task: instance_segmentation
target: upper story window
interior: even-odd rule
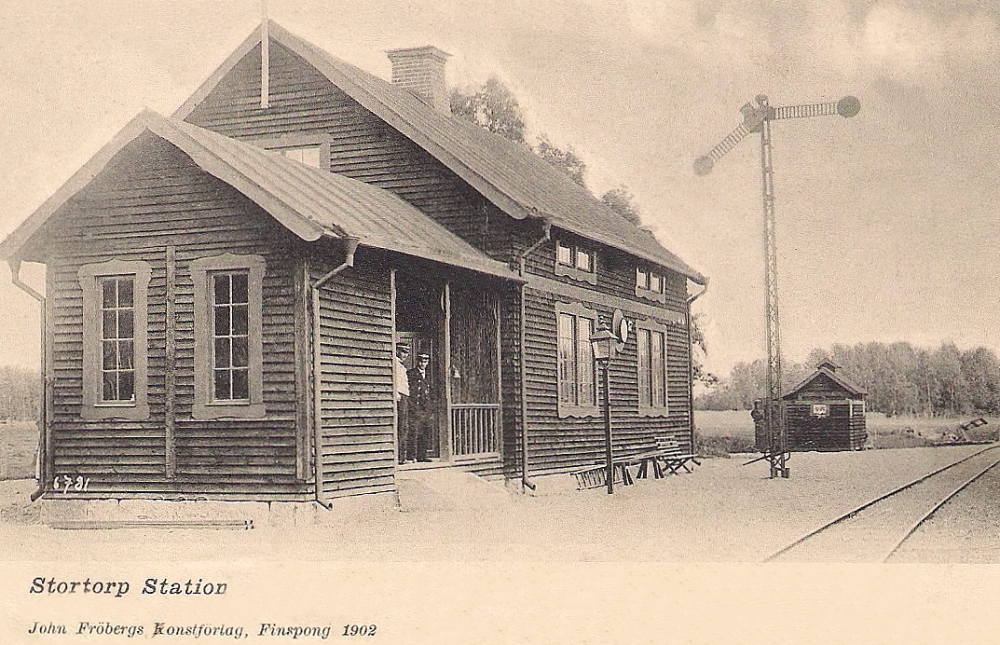
[[[556,251],[555,274],[560,275],[587,282],[597,285],[596,273],[596,254],[593,250],[561,241],[556,241]]]
[[[263,398],[263,282],[265,271],[265,260],[262,256],[227,254],[197,259],[191,263],[191,273],[194,284],[195,312],[195,394],[192,416],[198,419],[241,418],[262,418],[265,413]]]
[[[314,145],[271,148],[270,149],[286,157],[307,165],[317,168],[321,168],[321,147],[318,143]]]
[[[636,269],[636,278],[635,295],[662,303],[666,301],[665,290],[666,292],[666,279],[664,275],[655,271],[640,267]]]
[[[90,420],[114,419],[143,420],[150,418],[147,396],[147,293],[152,270],[147,262],[111,260],[103,263],[83,265],[77,273],[83,292],[83,358],[81,419]]]
[[[639,413],[647,415],[665,415],[668,411],[667,364],[667,335],[665,327],[648,322],[638,322],[636,326],[637,364],[639,391]]]
[[[595,371],[593,351],[590,339],[596,328],[596,313],[579,305],[557,305],[558,380],[558,407],[559,417],[597,415],[597,394],[595,382]]]

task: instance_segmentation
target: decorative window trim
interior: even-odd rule
[[[563,276],[594,285],[597,285],[597,253],[595,250],[578,245],[564,242],[560,240],[556,240],[555,247],[555,274],[559,276]],[[589,254],[591,267],[589,271],[577,267],[577,255],[581,249]],[[568,264],[560,261],[559,254],[560,247],[569,249],[570,257],[570,261]]]
[[[636,268],[636,277],[635,296],[663,304],[666,304],[666,274],[640,266]],[[650,285],[653,276],[659,277],[659,289],[653,289]]]
[[[148,420],[150,415],[148,401],[148,345],[147,338],[148,316],[148,287],[151,277],[151,265],[144,261],[125,261],[114,259],[105,262],[83,265],[78,270],[78,278],[83,291],[83,358],[81,419],[96,420],[116,419],[135,421]],[[134,402],[102,402],[100,393],[102,385],[101,316],[99,283],[101,278],[115,276],[133,276],[133,289]]]
[[[650,320],[637,320],[634,324],[635,330],[636,352],[636,367],[637,387],[642,388],[642,367],[641,362],[642,350],[640,346],[641,335],[639,331],[644,330],[650,333],[662,333],[664,342],[662,360],[662,367],[664,394],[664,406],[642,404],[642,392],[638,389],[638,415],[649,417],[661,417],[669,415],[669,399],[670,395],[669,378],[669,342],[668,327]]]
[[[262,347],[263,319],[262,292],[266,263],[263,256],[224,254],[216,256],[200,258],[191,262],[190,270],[194,285],[194,298],[195,316],[194,320],[195,342],[194,354],[195,374],[195,387],[192,417],[196,419],[255,419],[264,417],[266,412],[263,400],[263,356]],[[213,394],[213,334],[212,297],[210,285],[211,273],[244,270],[248,272],[249,304],[248,308],[249,356],[249,400],[245,402],[215,401]]]
[[[266,150],[276,152],[281,149],[290,148],[298,148],[314,146],[319,147],[319,168],[330,171],[330,164],[331,148],[329,135],[323,134],[296,133],[278,137],[272,137],[250,140],[253,144]]]
[[[594,405],[582,405],[563,402],[561,397],[562,383],[559,366],[559,319],[561,315],[573,315],[575,324],[576,318],[585,318],[591,320],[595,331],[598,326],[599,318],[597,312],[579,303],[568,304],[570,303],[557,302],[555,307],[556,323],[557,402],[557,410],[559,418],[576,417],[591,417],[599,415],[598,394],[599,385],[597,363],[593,360],[594,400]]]

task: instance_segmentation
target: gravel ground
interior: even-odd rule
[[[1000,465],[971,484],[939,510],[912,535],[895,555],[890,562],[949,563],[1000,563],[1000,506],[997,502],[1000,497]]]
[[[27,502],[32,482],[7,482],[0,489],[0,537],[5,545],[4,560],[98,560],[135,561],[168,554],[171,559],[193,561],[217,559],[221,556],[262,560],[308,559],[362,561],[557,561],[758,562],[792,540],[858,505],[982,448],[978,446],[945,447],[840,453],[796,453],[790,461],[791,479],[768,479],[765,461],[742,468],[743,458],[708,459],[692,473],[659,480],[641,480],[633,487],[619,487],[611,497],[603,489],[575,491],[569,475],[539,478],[536,495],[515,495],[510,503],[488,508],[369,512],[330,526],[256,529],[252,531],[165,530],[59,531],[37,524],[37,514]],[[156,553],[133,545],[156,543]],[[969,529],[977,541],[983,523]],[[992,509],[991,528],[996,533],[996,509]],[[997,494],[996,481],[992,490],[979,495]]]

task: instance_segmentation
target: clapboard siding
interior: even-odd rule
[[[604,424],[602,416],[560,418],[558,414],[558,372],[556,297],[529,287],[526,291],[526,342],[524,350],[527,378],[526,386],[528,410],[529,460],[533,472],[553,470],[592,463],[601,459],[604,453]],[[685,327],[673,325],[668,327],[667,339],[669,415],[663,416],[640,416],[638,408],[638,380],[636,346],[633,338],[612,361],[610,375],[615,454],[629,454],[653,447],[656,436],[673,435],[683,444],[689,443],[689,403],[687,385],[687,336]],[[600,304],[600,294],[595,294],[596,303],[585,303],[603,319],[610,320],[611,308]],[[600,379],[599,369],[595,376]]]
[[[824,372],[817,370],[808,382],[793,392],[785,395],[785,421],[788,446],[790,450],[817,450],[834,451],[863,449],[867,441],[866,422],[862,397],[849,391]],[[815,404],[827,404],[829,417],[813,417],[812,408]]]
[[[520,286],[506,285],[499,295],[500,317],[501,364],[502,429],[503,474],[508,478],[515,478],[519,476],[522,450],[521,438],[523,430],[522,417],[522,346],[521,335],[522,323]]]
[[[320,473],[323,492],[328,498],[394,490],[395,456],[392,327],[392,308],[389,272],[381,257],[363,249],[358,252],[354,266],[336,275],[320,288],[321,349],[320,404],[322,424],[320,432]],[[312,262],[310,269],[313,283],[337,265]]]
[[[867,438],[863,414],[850,415],[850,402],[843,401],[839,403],[829,403],[829,418],[815,418],[811,416],[811,404],[790,404],[786,406],[786,425],[790,450],[802,451],[815,450],[826,451],[857,450],[863,448]]]
[[[485,201],[439,161],[349,97],[304,60],[281,45],[271,42],[270,53],[269,109],[259,109],[260,75],[260,46],[243,58],[186,119],[190,123],[239,139],[273,139],[284,135],[305,133],[322,135],[329,146],[330,170],[393,192],[471,243],[482,248],[485,232]]]
[[[301,250],[292,235],[234,189],[198,169],[189,158],[174,147],[148,134],[126,146],[99,177],[67,203],[45,232],[48,288],[52,302],[53,428],[53,457],[56,474],[80,474],[91,477],[90,492],[131,492],[144,491],[297,495],[304,490],[295,470],[297,438],[295,418],[300,399],[296,390],[294,276]],[[263,395],[267,418],[254,420],[192,420],[194,391],[194,299],[190,265],[192,260],[225,253],[264,256],[267,267],[263,285]],[[81,418],[83,361],[82,292],[77,273],[81,265],[112,259],[149,262],[152,272],[148,293],[148,421],[124,423],[119,421],[84,422]],[[166,246],[175,246],[176,412],[176,478],[167,481],[165,469]]]

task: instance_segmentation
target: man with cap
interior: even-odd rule
[[[427,455],[428,451],[428,444],[433,431],[434,407],[427,370],[429,365],[430,357],[428,353],[418,353],[416,359],[416,366],[407,372],[410,397],[408,405],[409,423],[409,430],[407,434],[406,451],[405,457],[409,459],[414,458],[419,462],[425,462],[430,461]]]
[[[409,430],[408,413],[408,400],[410,392],[407,371],[405,361],[410,351],[410,345],[404,342],[398,342],[396,346],[396,356],[394,362],[394,388],[397,407],[397,425],[399,437],[399,451],[398,460],[400,464],[404,463],[406,455],[406,436]]]

